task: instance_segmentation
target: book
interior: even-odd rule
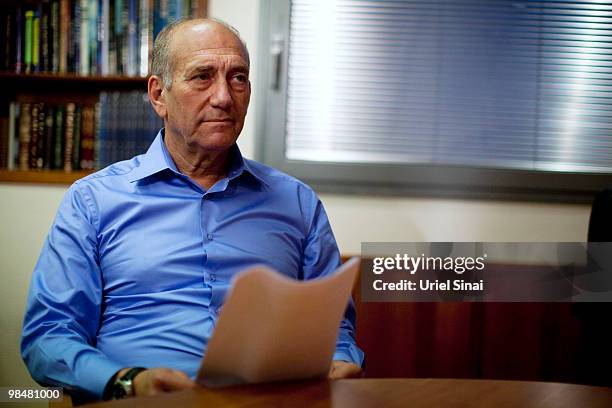
[[[42,102],[37,105],[39,105],[37,121],[38,121],[37,130],[38,128],[37,143],[37,152],[35,162],[37,170],[44,168],[45,150],[44,142],[45,134],[45,115],[46,107],[44,102]]]
[[[48,105],[45,110],[44,149],[44,169],[53,169],[54,149],[55,146],[54,141],[54,133],[55,129],[54,125],[55,119],[55,114],[54,107]]]
[[[34,10],[25,10],[25,27],[24,36],[25,38],[23,60],[23,68],[25,73],[31,73],[32,69],[32,41],[33,43],[32,34],[32,22],[34,14]]]
[[[93,164],[92,168],[100,168],[99,155],[98,156],[99,148],[99,143],[98,145],[100,130],[100,104],[98,101],[94,106],[94,124],[93,147]]]
[[[34,102],[31,106],[30,132],[31,131],[30,137],[29,150],[29,169],[37,169],[38,145],[38,115],[40,104]]]
[[[65,115],[65,127],[64,134],[65,138],[64,143],[64,157],[63,168],[65,172],[72,172],[73,169],[72,164],[72,160],[74,136],[75,105],[76,104],[71,102],[66,104]]]
[[[90,29],[89,24],[89,0],[80,0],[81,7],[80,8],[80,33],[79,44],[80,54],[79,56],[80,60],[79,73],[82,75],[89,75],[90,71],[90,63],[89,32]]]
[[[41,11],[40,26],[40,66],[42,71],[49,72],[52,70],[52,65],[50,51],[51,53],[51,35],[50,22],[51,6],[49,0],[43,0],[40,6]]]
[[[71,27],[70,4],[69,5],[70,0],[60,0],[59,9],[59,41],[58,72],[62,74],[68,72],[68,55]]]
[[[98,72],[105,76],[109,75],[110,70],[109,61],[109,43],[110,7],[109,0],[100,0],[99,6],[100,8],[98,30],[98,61],[99,67]]]
[[[151,4],[151,0],[140,0],[140,6],[138,23],[139,37],[139,48],[140,52],[139,59],[140,64],[139,73],[140,76],[145,77],[148,75],[149,71],[150,51],[152,47],[152,39],[151,12],[150,8]]]
[[[98,71],[98,12],[99,14],[98,5],[98,0],[89,0],[87,8],[88,14],[88,36],[89,58],[89,75],[95,75]]]
[[[21,6],[15,8],[14,20],[15,22],[15,38],[14,42],[15,46],[14,55],[14,69],[15,73],[19,74],[23,72],[23,59],[24,35],[24,31],[23,10]]]
[[[81,133],[82,113],[82,109],[81,105],[75,105],[74,122],[74,133],[73,150],[72,154],[73,162],[72,166],[75,171],[81,169],[80,162],[81,140]]]
[[[55,110],[54,129],[53,161],[52,168],[55,169],[59,169],[63,168],[63,159],[64,125],[65,107],[62,105],[58,105]]]
[[[8,153],[8,159],[7,166],[8,170],[14,170],[17,163],[18,163],[19,147],[19,122],[19,113],[20,107],[18,102],[14,101],[9,104],[9,130]]]
[[[128,60],[127,65],[127,76],[136,76],[139,71],[138,59],[139,53],[137,48],[138,38],[137,28],[138,20],[138,13],[137,0],[126,0],[128,3],[128,28],[127,32],[128,38],[127,47],[128,45],[127,56]]]
[[[9,155],[8,151],[9,139],[9,116],[2,115],[0,118],[0,169],[4,169],[8,168]]]
[[[60,5],[59,0],[52,0],[51,5],[50,24],[51,42],[50,49],[51,69],[50,71],[54,73],[59,73],[60,55]]]
[[[34,14],[32,24],[32,72],[38,72],[41,70],[40,59],[40,44],[41,40],[40,29],[40,21],[41,13],[42,9],[40,3]]]
[[[82,109],[81,136],[80,165],[81,169],[90,170],[94,168],[94,133],[95,129],[94,118],[94,107],[90,105],[85,105]]]
[[[31,103],[23,103],[20,108],[19,121],[19,170],[29,170],[29,147],[31,131]]]

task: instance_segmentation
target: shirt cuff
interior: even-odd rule
[[[361,367],[363,366],[364,354],[362,351],[355,346],[352,346],[348,348],[337,348],[333,356],[333,360],[336,361],[338,360],[353,363]]]
[[[104,392],[106,386],[111,377],[115,375],[120,370],[126,367],[115,362],[104,358],[100,358],[86,363],[86,369],[82,371],[84,374],[77,385],[77,387],[91,393],[96,399],[102,399]]]

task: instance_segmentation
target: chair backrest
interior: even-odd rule
[[[612,242],[612,185],[598,193],[593,201],[588,230],[588,242]]]

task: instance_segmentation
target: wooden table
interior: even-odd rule
[[[558,383],[488,380],[442,379],[355,379],[357,380],[313,381],[242,386],[217,389],[198,389],[152,397],[145,397],[127,400],[113,401],[91,405],[99,408],[106,407],[141,407],[145,408],[168,407],[174,408],[195,407],[345,407],[353,408],[364,407],[497,407],[607,407],[612,407],[612,388],[597,387]]]

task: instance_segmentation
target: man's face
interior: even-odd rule
[[[173,64],[172,84],[170,89],[164,89],[162,94],[165,105],[165,115],[166,137],[175,138],[175,142],[192,151],[200,150],[210,152],[226,150],[235,143],[243,127],[250,97],[249,69],[244,49],[238,38],[227,28],[215,23],[199,23],[178,28],[171,43]]]

